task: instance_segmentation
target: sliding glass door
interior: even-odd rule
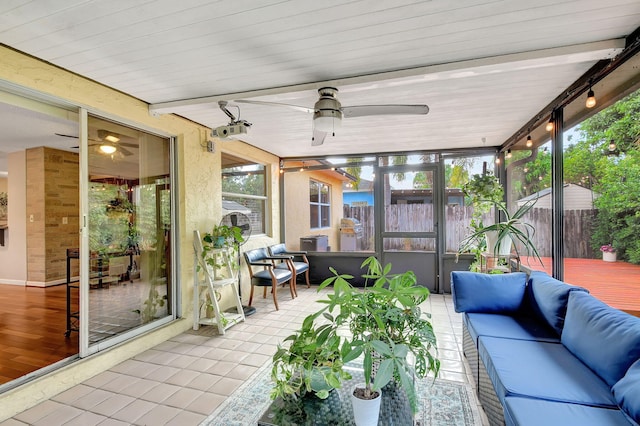
[[[111,339],[122,340],[130,332],[155,322],[171,319],[173,307],[171,266],[172,262],[171,237],[172,233],[171,174],[170,139],[93,116],[88,116],[86,189],[87,195],[87,235],[84,251],[88,263],[84,281],[81,290],[87,293],[84,298],[87,319],[84,323],[90,353],[98,350]]]

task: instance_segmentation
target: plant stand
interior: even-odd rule
[[[216,325],[220,334],[224,335],[226,330],[232,326],[245,320],[244,313],[238,291],[238,276],[232,265],[230,249],[225,248],[210,250],[209,255],[214,257],[220,268],[213,268],[205,262],[202,256],[202,245],[199,232],[194,230],[194,247],[195,251],[194,268],[194,320],[193,329],[198,330],[200,325]],[[230,287],[236,302],[237,313],[222,312],[216,295],[216,291],[226,287]],[[213,319],[202,315],[204,310],[206,313],[207,296],[212,306],[214,314]]]
[[[513,254],[503,255],[495,255],[491,253],[486,252],[481,254],[480,261],[480,272],[485,273],[490,273],[494,271],[500,271],[504,273],[508,273],[511,272],[511,260],[516,260],[516,271],[520,271],[520,260],[518,256]],[[498,261],[502,259],[507,261],[507,265],[498,265]]]

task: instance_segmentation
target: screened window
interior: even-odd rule
[[[234,212],[246,215],[250,220],[252,231],[252,235],[265,233],[266,213],[266,203],[267,205],[265,170],[264,165],[260,164],[228,154],[222,153],[222,199],[223,215]]]
[[[310,185],[309,189],[310,193],[310,228],[312,229],[325,228],[330,226],[331,197],[329,185],[314,180],[310,180]]]

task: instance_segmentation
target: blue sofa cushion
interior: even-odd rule
[[[630,417],[637,422],[640,423],[640,360],[638,360],[629,368],[624,377],[615,384],[612,389],[614,397],[620,406],[626,413]]]
[[[640,358],[640,319],[610,307],[586,293],[580,292],[572,292],[569,297],[564,329],[560,341],[578,358],[601,377],[611,387],[622,378],[631,365]]]
[[[477,338],[480,336],[487,336],[526,340],[535,340],[559,343],[560,338],[551,327],[547,326],[544,322],[528,317],[512,316],[496,314],[476,313],[464,313],[463,320],[470,334],[477,346]]]
[[[451,276],[451,287],[455,310],[457,312],[509,313],[516,312],[521,306],[525,290],[527,278],[526,274],[522,272],[498,275],[493,275],[464,271],[452,271]]]
[[[505,422],[507,426],[567,426],[571,425],[590,426],[627,426],[631,424],[620,410],[575,404],[563,403],[545,400],[516,397],[506,397],[504,408]]]
[[[479,341],[479,355],[494,386],[497,395],[503,405],[506,396],[526,396],[534,398],[612,408],[618,407],[609,386],[567,350],[562,344],[556,343],[508,339],[480,336]]]
[[[559,335],[562,333],[567,306],[568,298],[570,293],[577,290],[587,292],[584,288],[569,285],[550,276],[543,272],[537,271],[533,271],[530,276],[529,285],[531,296],[532,309],[547,322],[550,326],[554,328]]]

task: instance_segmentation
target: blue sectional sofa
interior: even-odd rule
[[[640,319],[608,306],[591,296],[587,290],[561,282],[542,272],[532,272],[530,276],[520,272],[500,275],[492,275],[469,272],[452,272],[451,279],[455,311],[463,313],[463,350],[476,379],[478,397],[492,425],[520,425],[527,426],[574,425],[589,426],[638,425],[640,421]]]

